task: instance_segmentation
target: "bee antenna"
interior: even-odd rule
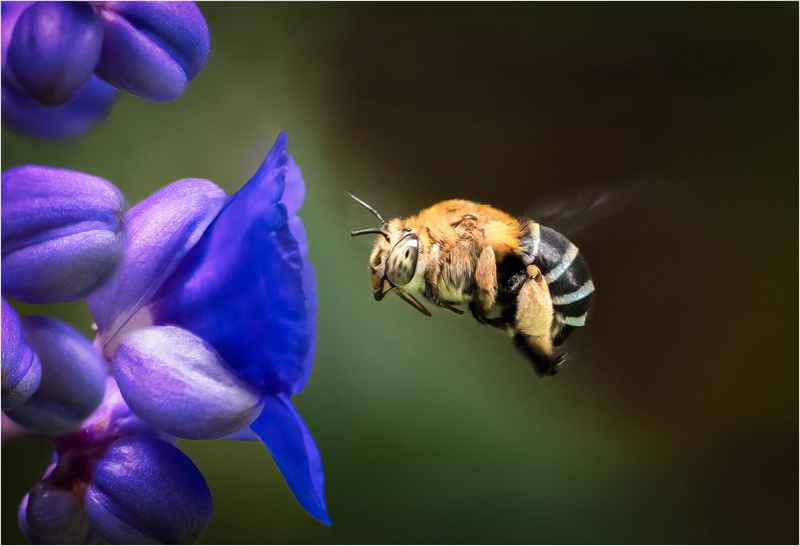
[[[376,216],[383,226],[387,223],[381,215],[371,206],[362,200],[355,196],[349,192],[345,191],[344,194],[351,198],[360,204]],[[354,235],[361,234],[360,232],[367,233],[369,232],[360,229],[358,233],[351,233]]]
[[[375,234],[381,234],[389,242],[389,236],[386,232],[379,228],[364,228],[366,229],[355,230],[351,231],[351,236],[357,236],[361,235],[374,233]]]

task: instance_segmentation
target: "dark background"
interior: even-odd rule
[[[31,141],[2,128],[2,169],[34,163],[85,171],[116,183],[132,204],[179,177],[207,177],[232,193],[251,177],[281,129],[288,133],[290,150],[304,174],[308,194],[302,211],[320,289],[318,348],[310,383],[294,400],[321,450],[332,528],[316,523],[296,503],[266,451],[258,443],[181,441],[180,445],[206,475],[215,501],[214,519],[203,543],[794,543],[798,541],[798,7],[796,3],[712,3],[316,4],[200,3],[211,31],[212,49],[207,65],[178,101],[160,105],[124,95],[105,124],[79,141],[56,144]],[[342,193],[353,191],[387,216],[406,216],[448,197],[482,201],[517,215],[563,205],[573,218],[557,222],[589,260],[597,289],[593,316],[567,343],[570,358],[555,378],[538,379],[507,338],[466,318],[440,312],[427,319],[396,298],[373,302],[367,270],[370,238],[350,239],[348,230],[373,226],[375,219]],[[2,543],[22,541],[15,522],[18,501],[44,470],[50,450],[42,439],[4,441],[2,452]],[[91,317],[82,302],[45,308],[90,333]],[[584,216],[580,204],[596,197],[605,204]],[[35,306],[16,306],[23,313],[44,312]]]

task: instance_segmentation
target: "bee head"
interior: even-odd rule
[[[351,236],[357,236],[367,234],[379,234],[383,238],[376,240],[370,258],[371,280],[375,299],[379,301],[390,291],[395,288],[407,285],[415,274],[419,251],[419,238],[411,229],[404,226],[404,222],[399,217],[388,222],[371,206],[348,192],[344,192],[347,196],[353,199],[375,215],[381,223],[380,228],[368,228],[351,231]]]

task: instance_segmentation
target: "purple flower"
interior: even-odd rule
[[[195,542],[208,525],[212,509],[210,493],[200,472],[174,445],[174,439],[258,438],[264,443],[301,505],[319,521],[329,524],[324,498],[321,460],[313,440],[289,398],[303,388],[309,376],[314,351],[316,289],[302,222],[295,215],[305,196],[302,175],[286,150],[286,137],[282,133],[253,178],[231,197],[208,180],[184,179],[164,187],[120,216],[123,202],[117,190],[104,180],[79,173],[31,166],[3,173],[3,290],[50,302],[56,294],[90,293],[87,299],[99,332],[93,345],[67,325],[47,317],[25,316],[20,319],[3,301],[3,395],[15,403],[5,414],[32,431],[55,437],[55,462],[19,505],[19,526],[32,541],[43,543],[85,543],[100,538],[112,543]],[[114,237],[125,241],[109,280],[103,269],[72,258],[108,254],[86,250]],[[21,290],[24,277],[34,279]]]
[[[179,437],[195,439],[221,438],[250,428],[266,446],[301,505],[318,520],[329,523],[324,500],[321,460],[313,440],[289,398],[302,390],[310,372],[314,348],[316,291],[313,269],[306,258],[307,248],[301,220],[294,215],[302,202],[304,187],[300,172],[286,151],[286,137],[282,133],[253,178],[231,198],[207,180],[186,179],[170,184],[130,209],[125,216],[127,240],[122,262],[112,279],[87,298],[99,331],[96,342],[112,365],[123,398],[135,413],[154,428]]]
[[[15,3],[5,2],[2,6],[3,43],[2,56],[2,95],[3,121],[15,130],[35,137],[52,139],[69,138],[91,128],[108,114],[116,98],[115,87],[149,100],[166,101],[177,99],[205,64],[209,50],[209,34],[204,18],[193,2],[55,2]]]

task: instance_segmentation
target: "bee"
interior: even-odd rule
[[[506,331],[513,339],[515,347],[529,359],[535,371],[541,376],[554,375],[567,354],[554,354],[575,328],[584,326],[590,308],[594,287],[588,265],[574,244],[563,235],[530,219],[517,218],[490,206],[459,199],[443,201],[421,211],[415,216],[385,220],[373,207],[350,193],[344,193],[371,212],[380,221],[380,227],[352,231],[351,236],[378,234],[369,262],[374,299],[380,302],[388,292],[393,292],[426,316],[432,314],[417,298],[425,299],[436,307],[464,315],[464,305],[480,323]]]

